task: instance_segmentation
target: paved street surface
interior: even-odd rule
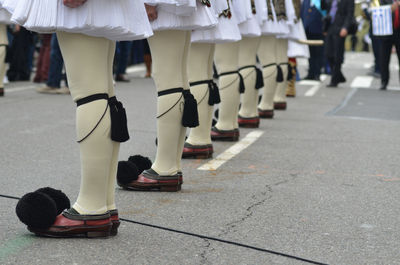
[[[49,186],[61,189],[74,201],[78,192],[80,175],[78,146],[75,142],[75,106],[69,95],[47,95],[36,93],[34,84],[25,81],[6,85],[6,97],[0,98],[1,128],[0,176],[2,181],[0,188],[0,264],[248,264],[374,264],[400,264],[400,168],[399,161],[400,139],[400,92],[396,62],[392,56],[392,76],[388,91],[378,91],[379,81],[366,75],[372,62],[371,55],[363,53],[353,54],[347,53],[344,72],[348,82],[337,88],[326,88],[329,78],[321,83],[303,81],[297,84],[298,97],[288,100],[288,111],[277,111],[274,120],[262,120],[259,130],[241,129],[241,141],[235,148],[237,155],[232,155],[231,143],[214,143],[214,158],[220,155],[232,157],[223,163],[213,160],[184,160],[184,189],[179,193],[134,192],[117,189],[116,196],[122,223],[117,237],[106,239],[50,239],[33,237],[15,215],[16,200],[3,195],[19,197],[40,187]],[[141,78],[144,73],[140,68],[130,72],[131,83],[117,83],[117,95],[125,104],[128,114],[131,140],[121,146],[120,159],[126,160],[129,155],[140,154],[154,158],[156,130],[155,126],[156,94],[153,80]],[[300,60],[301,77],[305,75],[305,60]],[[198,170],[207,168],[215,170]]]

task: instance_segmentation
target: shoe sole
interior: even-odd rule
[[[211,136],[211,140],[214,141],[230,141],[232,142],[237,141],[239,140],[239,136],[223,137],[220,136],[216,137]]]
[[[110,233],[110,236],[116,236],[118,232],[118,229],[120,225],[120,221],[112,221],[112,225]]]
[[[212,153],[183,153],[182,155],[182,159],[207,159],[212,158]]]
[[[286,110],[287,108],[287,104],[285,103],[274,103],[274,109],[277,110]]]
[[[259,128],[259,122],[257,123],[240,123],[239,121],[238,125],[239,123],[239,127],[244,128]]]
[[[181,185],[183,184],[173,185],[164,185],[160,184],[144,185],[134,185],[127,186],[129,185],[125,185],[117,184],[120,186],[124,189],[128,190],[137,191],[151,191],[170,192],[176,192],[181,190]]]
[[[102,226],[94,226],[89,228],[87,227],[77,227],[66,230],[62,232],[54,232],[38,231],[32,230],[28,228],[28,230],[34,233],[38,236],[54,238],[106,238],[110,236],[111,234],[112,224],[108,224],[110,225]]]

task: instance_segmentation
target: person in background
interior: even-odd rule
[[[348,28],[350,27],[354,14],[354,0],[322,0],[322,9],[327,10],[327,15],[326,19],[329,25],[325,30],[324,34],[326,35],[325,53],[331,68],[331,80],[328,87],[337,87],[339,83],[345,83],[346,79],[341,71],[341,67],[344,61],[345,39],[348,34]]]
[[[117,42],[116,53],[115,57],[116,65],[115,81],[120,82],[130,82],[130,80],[125,77],[126,70],[128,63],[129,54],[132,46],[132,41],[119,41],[121,42]]]
[[[380,0],[380,5],[391,5],[393,22],[393,34],[389,36],[384,36],[380,37],[381,39],[380,55],[381,77],[381,83],[380,90],[386,90],[388,85],[390,76],[389,71],[389,66],[392,49],[393,45],[395,46],[399,64],[400,66],[400,4],[398,1],[386,0]],[[399,73],[399,79],[400,77],[400,71]]]
[[[9,81],[26,81],[30,80],[31,68],[31,57],[34,45],[34,36],[35,34],[20,26],[15,24],[14,31],[14,37],[13,41],[11,45],[10,53],[10,64],[9,68],[7,72],[7,76]]]
[[[324,38],[322,30],[322,23],[323,17],[327,13],[321,9],[321,0],[304,0],[301,7],[301,19],[302,19],[307,39],[312,40],[323,40]],[[310,55],[309,62],[308,75],[302,79],[311,80],[315,80],[320,81],[321,68],[323,67],[324,61],[324,46],[309,46]]]
[[[66,83],[66,87],[61,87],[61,82],[63,78],[63,72],[64,61],[61,52],[56,34],[53,34],[51,40],[50,64],[48,75],[48,79],[46,83],[46,86],[37,88],[37,92],[41,93],[54,94],[70,94],[69,90],[67,86],[67,79],[65,78]]]
[[[143,41],[144,53],[144,57],[143,55],[145,65],[146,67],[146,72],[145,76],[146,78],[150,78],[151,77],[152,67],[152,59],[150,50],[149,45],[147,39],[144,39]]]
[[[41,83],[45,81],[47,81],[48,77],[49,69],[50,57],[51,45],[51,41],[52,35],[50,34],[39,34],[40,41],[41,45],[36,67],[36,74],[33,81],[36,83]]]
[[[8,45],[7,28],[6,24],[2,23],[0,23],[0,97],[4,96],[4,86],[3,82],[5,74],[6,68],[6,61],[5,63],[6,55],[6,46]]]

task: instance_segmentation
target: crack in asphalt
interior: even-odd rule
[[[270,184],[265,185],[265,190],[258,195],[256,194],[252,195],[252,199],[256,201],[250,205],[246,210],[247,214],[239,219],[226,224],[226,228],[222,232],[218,234],[218,238],[219,237],[225,236],[233,232],[237,232],[236,227],[243,223],[248,219],[252,217],[254,213],[254,209],[264,204],[265,202],[273,197],[273,187],[274,187],[286,184],[294,180],[298,177],[298,174],[290,174],[290,178]],[[211,252],[215,251],[215,249],[211,247],[210,249],[211,244],[208,240],[204,239],[207,243],[200,255],[202,259],[201,264],[207,264],[208,260],[207,259],[207,255]]]
[[[207,249],[208,251],[211,245],[211,242],[209,240],[205,239],[203,239],[204,241],[207,245],[203,247],[204,249],[200,255],[201,259],[200,264],[208,264],[210,263],[207,258]],[[209,251],[214,251],[214,248],[213,248]]]

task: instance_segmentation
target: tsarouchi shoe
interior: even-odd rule
[[[238,129],[228,130],[221,130],[217,129],[214,125],[211,130],[211,139],[214,141],[238,141],[240,136],[239,131]]]
[[[239,127],[250,128],[257,128],[259,127],[260,119],[259,117],[252,117],[246,118],[248,117],[241,117],[239,114],[238,119],[238,121]]]
[[[211,158],[213,153],[213,148],[212,144],[200,145],[193,145],[186,142],[185,142],[183,151],[182,156],[182,158],[187,158],[206,159]]]
[[[116,236],[118,232],[118,228],[120,225],[120,221],[118,211],[119,210],[116,209],[108,211],[109,215],[110,213],[110,217],[112,225],[110,233],[110,236]]]
[[[164,176],[158,174],[157,172],[150,168],[150,169],[144,171],[139,175],[137,179],[130,182],[126,184],[119,183],[120,186],[126,189],[133,190],[141,191],[145,191],[158,190],[164,192],[175,192],[181,190],[181,186],[183,181],[182,173],[180,172],[174,175]]]
[[[285,102],[274,102],[274,109],[277,110],[286,110],[287,108],[287,103]]]
[[[259,117],[265,119],[272,119],[274,116],[274,110],[266,110],[258,109]]]
[[[110,236],[112,226],[112,222],[110,218],[110,213],[108,212],[104,214],[92,215],[82,215],[78,213],[75,209],[71,208],[66,210],[61,214],[57,216],[55,223],[50,227],[46,229],[40,229],[36,228],[28,227],[28,230],[34,233],[39,236],[52,237],[59,237],[63,238],[72,237],[85,237],[89,238],[106,237]]]

